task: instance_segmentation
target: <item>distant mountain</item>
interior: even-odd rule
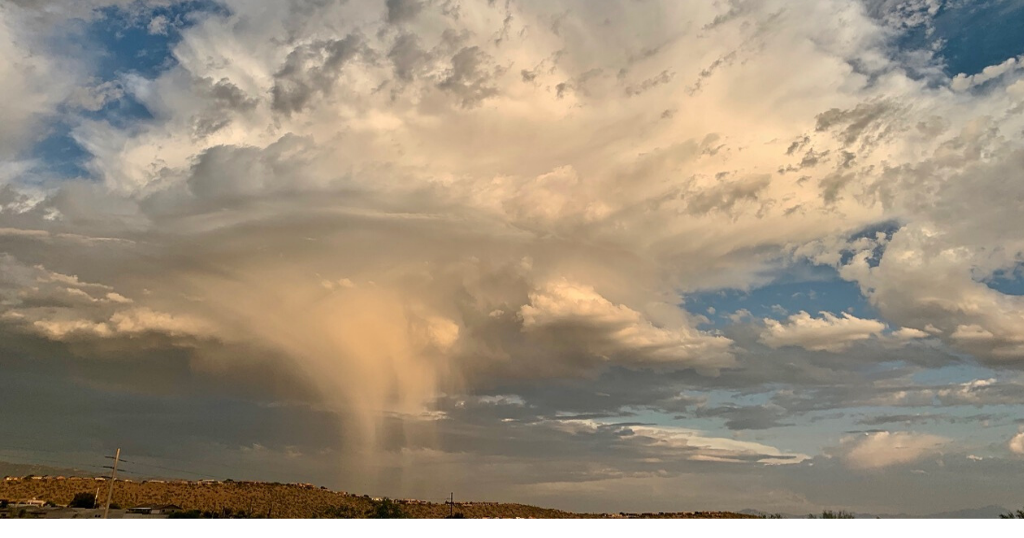
[[[63,468],[32,464],[22,464],[0,461],[0,477],[10,476],[23,477],[28,475],[53,476],[80,476],[89,477],[97,475],[93,472],[69,468]]]
[[[982,519],[998,519],[1000,515],[1010,511],[1006,508],[995,505],[990,505],[985,507],[935,513],[926,515],[894,514],[884,514],[854,513],[855,518],[860,519]],[[768,515],[764,512],[746,508],[738,513],[749,515]],[[808,514],[797,515],[791,514],[780,514],[784,519],[807,519]]]
[[[992,505],[973,509],[966,509],[954,511],[937,513],[924,517],[935,519],[998,519],[1000,514],[1008,513],[1010,510],[1000,506]]]

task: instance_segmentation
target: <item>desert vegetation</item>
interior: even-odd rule
[[[547,519],[578,518],[753,518],[757,516],[723,512],[671,512],[603,514],[582,514],[513,503],[467,502],[450,505],[423,501],[380,499],[334,491],[309,485],[234,481],[209,482],[171,481],[131,482],[119,480],[114,483],[112,503],[126,508],[149,504],[175,504],[183,509],[172,517],[183,518],[346,518],[542,518]],[[10,481],[0,484],[0,500],[41,499],[56,505],[91,505],[97,488],[105,492],[109,482],[88,478],[48,479]]]

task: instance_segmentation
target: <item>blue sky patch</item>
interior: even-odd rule
[[[42,170],[58,177],[84,177],[90,175],[84,166],[91,155],[71,136],[71,127],[65,123],[61,122],[51,126],[48,134],[41,140],[34,145],[32,151],[32,158],[40,162]]]
[[[756,318],[783,319],[802,310],[816,316],[819,311],[826,311],[834,313],[847,312],[861,318],[877,318],[877,312],[861,294],[858,284],[841,279],[832,267],[802,264],[791,271],[780,272],[773,282],[748,292],[734,289],[703,292],[687,295],[682,307],[694,314],[708,316],[712,327],[721,328],[731,323],[727,316],[741,310],[747,310]]]
[[[223,13],[225,8],[209,0],[200,0],[142,10],[139,4],[131,4],[127,7],[112,6],[98,10],[95,19],[87,22],[80,20],[70,21],[53,45],[63,50],[76,51],[81,61],[91,66],[95,85],[120,80],[128,73],[153,78],[176,64],[172,51],[181,38],[180,31],[194,24],[198,20],[197,13]],[[67,178],[90,177],[85,165],[91,156],[71,135],[78,117],[108,122],[117,128],[125,128],[136,122],[152,119],[152,113],[128,93],[106,103],[97,111],[59,109],[59,119],[49,125],[46,134],[31,149],[30,156],[41,163],[40,171],[51,177]]]
[[[942,39],[944,43],[941,52],[946,64],[946,71],[949,75],[978,73],[988,66],[1001,63],[1007,59],[1024,53],[1024,3],[1016,0],[984,0],[958,3],[951,6],[949,2],[938,12],[934,20],[935,33],[930,39]]]
[[[1003,294],[1019,296],[1024,296],[1024,265],[1020,264],[1011,271],[1001,271],[997,272],[990,278],[984,281],[988,287]]]
[[[194,14],[209,12],[221,13],[225,9],[212,1],[191,1],[164,7],[157,7],[142,14],[132,8],[110,7],[99,10],[100,15],[87,28],[85,37],[103,51],[97,67],[97,75],[105,80],[111,79],[122,73],[135,73],[150,78],[175,65],[176,61],[172,53],[173,48],[180,40],[180,31],[193,25],[198,19]],[[167,21],[162,23],[153,24],[153,21]]]
[[[891,240],[892,236],[903,226],[897,221],[885,221],[885,222],[874,224],[852,234],[849,239],[852,242],[862,238],[874,239],[880,234],[884,234],[886,241]],[[885,249],[885,244],[876,246],[873,250],[871,257],[867,258],[867,262],[870,267],[876,267],[880,261]],[[840,264],[843,265],[849,264],[856,252],[850,250],[844,250],[841,255]]]

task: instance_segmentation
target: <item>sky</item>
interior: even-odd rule
[[[1024,2],[1017,0],[626,0],[615,2],[557,0],[8,0],[0,8],[0,344],[0,461],[98,468],[120,446],[133,474],[309,482],[362,494],[519,502],[580,511],[758,510],[799,514],[823,510],[921,514],[991,505],[1024,505],[1024,189]]]

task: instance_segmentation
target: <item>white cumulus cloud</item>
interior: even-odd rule
[[[833,450],[833,454],[837,456],[848,466],[855,469],[879,469],[914,462],[931,455],[939,454],[950,439],[930,434],[907,432],[884,432],[879,432],[849,435],[843,438],[840,445]]]
[[[1012,453],[1020,455],[1024,455],[1024,431],[1013,436],[1010,440],[1008,444],[1008,448]]]
[[[841,313],[839,317],[828,312],[821,312],[821,318],[815,318],[806,312],[802,311],[789,317],[784,323],[770,318],[764,320],[765,328],[760,337],[761,342],[771,347],[796,346],[815,351],[839,352],[846,349],[855,342],[866,340],[881,333],[887,326],[878,320],[862,319],[847,313]]]

